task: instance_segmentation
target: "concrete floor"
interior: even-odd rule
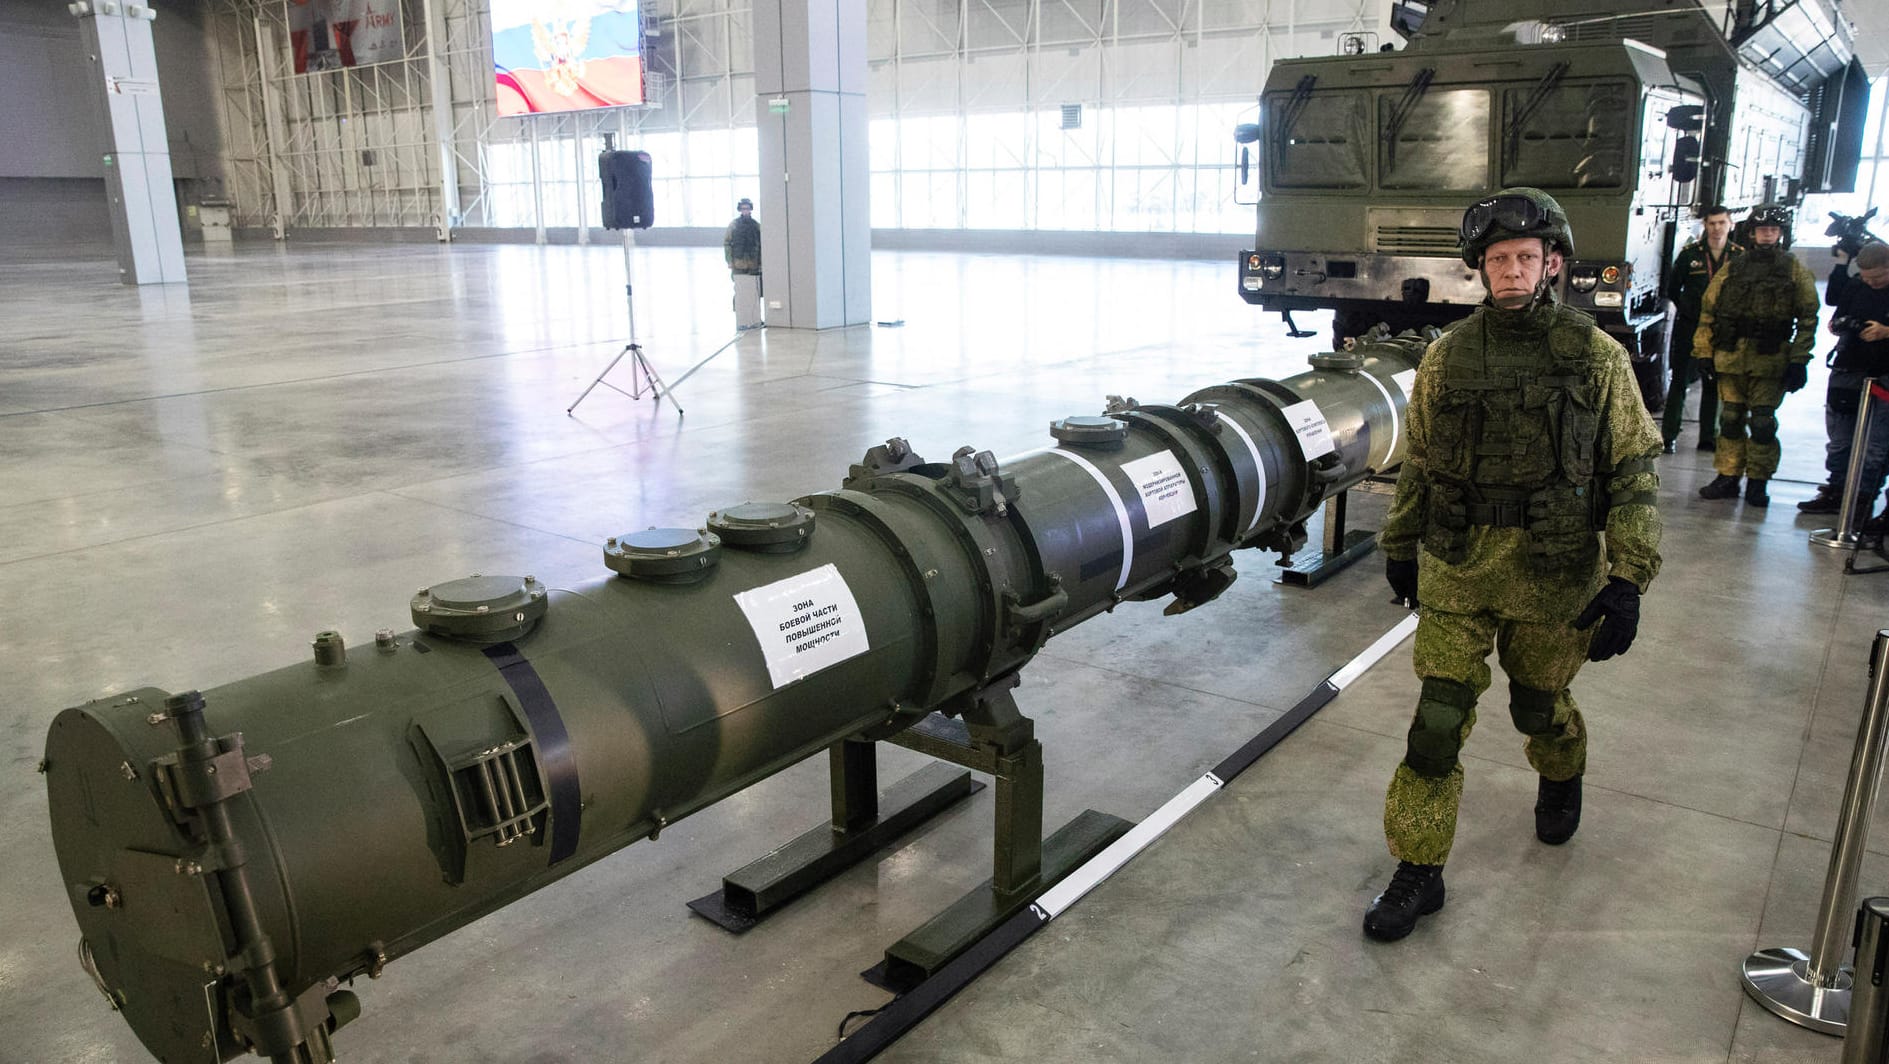
[[[678,391],[688,415],[600,390],[568,417],[564,409],[624,339],[621,260],[615,247],[246,246],[192,258],[188,293],[123,289],[97,248],[0,268],[0,655],[6,772],[0,789],[0,1062],[131,1061],[144,1054],[74,962],[75,931],[52,855],[37,763],[47,724],[61,707],[140,685],[207,688],[302,658],[312,632],[332,626],[358,645],[380,626],[406,627],[409,588],[478,571],[532,572],[553,586],[601,576],[600,540],[648,525],[695,525],[711,507],[831,488],[865,449],[896,433],[930,457],[969,442],[1005,455],[1043,444],[1052,417],[1097,411],[1108,392],[1162,401],[1239,375],[1289,376],[1317,349],[1233,298],[1231,264],[891,253],[874,256],[875,317],[903,327],[747,334]],[[1738,963],[1757,946],[1807,944],[1863,693],[1869,638],[1889,621],[1889,578],[1846,576],[1792,507],[1821,476],[1821,373],[1784,407],[1786,459],[1769,512],[1696,499],[1710,457],[1689,449],[1662,461],[1667,560],[1631,655],[1586,669],[1575,688],[1594,731],[1584,828],[1566,848],[1532,840],[1533,775],[1499,711],[1468,744],[1468,789],[1446,911],[1395,947],[1364,941],[1357,922],[1392,867],[1379,834],[1380,801],[1415,694],[1407,643],[1229,788],[886,1053],[886,1061],[1835,1061],[1840,1043],[1777,1021],[1741,993]],[[815,758],[400,961],[361,991],[366,1015],[338,1036],[345,1060],[405,1062],[808,1061],[830,1046],[842,1015],[887,1000],[857,976],[887,945],[987,875],[992,793],[986,791],[741,938],[685,912],[721,875],[825,817],[825,762]],[[1271,556],[1254,556],[1223,600],[1177,619],[1137,604],[1058,636],[1029,668],[1018,697],[1048,749],[1048,824],[1088,807],[1140,819],[1269,722],[1398,620],[1374,557],[1311,592],[1273,586]],[[638,249],[639,332],[653,363],[672,377],[733,336],[726,276],[713,249]],[[1889,892],[1889,834],[1878,832],[1862,890]],[[923,760],[891,748],[880,756],[888,782]]]

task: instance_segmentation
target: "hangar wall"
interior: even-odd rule
[[[0,146],[0,230],[12,241],[39,247],[111,242],[100,157],[108,136],[86,82],[78,22],[61,4],[39,0],[0,0]],[[195,0],[161,2],[153,31],[162,77],[162,94],[173,167],[181,203],[189,204],[220,191],[223,149],[204,25],[206,10]]]
[[[873,220],[876,229],[1044,230],[1239,233],[1250,229],[1250,212],[1231,203],[1231,128],[1255,97],[1274,56],[1334,51],[1344,31],[1378,32],[1381,0],[1332,4],[1303,0],[868,0]],[[285,14],[278,0],[210,0],[231,191],[239,224],[297,229],[429,228],[451,221],[468,236],[526,229],[536,240],[601,240],[591,170],[606,131],[656,158],[658,224],[712,234],[729,219],[735,198],[753,191],[756,155],[750,12],[746,4],[707,0],[648,0],[649,109],[499,118],[493,112],[485,0],[436,0],[405,0],[407,58],[373,67],[297,76],[287,72]],[[450,104],[436,124],[432,88],[436,77],[450,84]],[[457,212],[442,189],[447,159],[456,172]]]

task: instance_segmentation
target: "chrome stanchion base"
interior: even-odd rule
[[[1823,1033],[1842,1037],[1847,1026],[1852,993],[1852,971],[1849,965],[1841,966],[1835,975],[1833,987],[1820,986],[1806,978],[1810,958],[1801,950],[1786,947],[1761,950],[1747,958],[1743,965],[1742,980],[1748,994],[1771,1012],[1794,1024]]]
[[[1811,543],[1828,548],[1844,550],[1856,550],[1860,544],[1859,538],[1854,532],[1844,534],[1833,528],[1828,529],[1818,529],[1809,533],[1808,538]]]

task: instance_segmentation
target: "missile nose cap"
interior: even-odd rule
[[[607,567],[622,576],[662,583],[694,583],[707,577],[718,562],[721,550],[721,538],[713,533],[691,529],[653,528],[647,530],[613,537],[605,547],[604,558]]]

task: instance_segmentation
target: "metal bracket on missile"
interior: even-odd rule
[[[1375,531],[1346,528],[1347,504],[1350,494],[1348,490],[1326,498],[1324,506],[1324,533],[1321,544],[1294,553],[1280,561],[1281,570],[1275,578],[1275,583],[1303,587],[1315,586],[1371,552],[1375,544]]]
[[[830,823],[813,828],[782,847],[724,877],[720,890],[688,902],[690,910],[731,932],[744,933],[790,901],[867,858],[950,805],[985,788],[968,773],[945,765],[932,765],[911,774],[879,795],[874,742],[848,739],[829,747],[833,816]]]
[[[1093,810],[1084,811],[1045,840],[1042,835],[1043,791],[1043,750],[1033,733],[1033,723],[1020,713],[1008,689],[1017,683],[1014,675],[998,685],[966,696],[949,708],[964,718],[957,722],[935,714],[887,741],[994,776],[996,783],[993,876],[886,950],[884,961],[861,975],[873,984],[901,993],[919,984],[1023,908],[1051,886],[1129,830],[1130,822]]]

